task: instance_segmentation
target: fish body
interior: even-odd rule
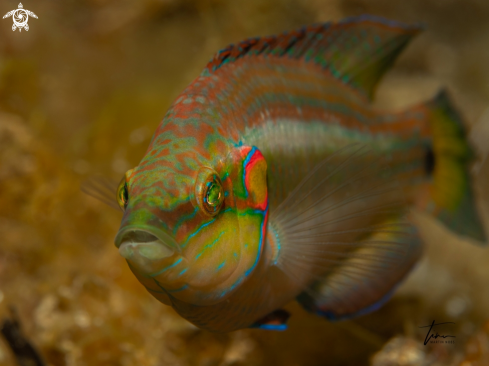
[[[248,327],[284,329],[286,318],[280,308],[295,298],[307,309],[333,320],[348,318],[374,310],[387,300],[395,287],[409,271],[421,254],[421,243],[414,228],[405,217],[407,208],[414,207],[431,213],[457,233],[484,241],[485,236],[473,205],[467,166],[472,157],[459,116],[452,108],[445,91],[429,102],[399,113],[378,111],[369,104],[376,82],[419,28],[371,17],[360,17],[339,22],[316,25],[278,36],[250,39],[222,50],[212,59],[199,77],[185,89],[172,105],[155,133],[146,154],[139,165],[125,174],[118,191],[119,202],[125,211],[115,243],[134,273],[151,294],[199,327],[220,333]]]

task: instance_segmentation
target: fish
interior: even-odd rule
[[[411,216],[413,210],[428,213],[455,234],[485,245],[486,234],[475,205],[469,168],[476,156],[466,138],[464,122],[444,89],[433,98],[403,111],[382,111],[371,105],[376,85],[411,39],[421,31],[420,27],[369,15],[333,22],[319,23],[274,36],[251,38],[224,48],[213,57],[201,73],[175,100],[159,125],[140,164],[126,172],[117,189],[116,197],[123,214],[115,245],[133,273],[150,294],[198,327],[213,332],[228,332],[244,328],[285,330],[290,314],[282,308],[294,299],[307,310],[331,321],[355,318],[378,309],[388,300],[422,255],[422,241]]]

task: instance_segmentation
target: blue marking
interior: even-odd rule
[[[218,271],[225,265],[226,261],[223,261],[216,269],[216,273]]]
[[[174,263],[153,274],[148,275],[151,277],[154,277],[159,275],[167,270],[176,266],[182,261],[182,258],[181,258]]]
[[[201,230],[205,227],[213,223],[216,219],[212,219],[212,220],[208,222],[201,225],[193,234],[189,235],[187,239],[181,246],[181,248],[183,248],[187,245],[189,240],[193,237],[198,234],[200,230]]]
[[[238,256],[239,255],[235,252],[234,251],[233,255],[236,259]]]
[[[202,249],[201,252],[199,252],[195,258],[196,259],[198,259],[207,248],[210,248],[217,243],[217,242],[225,232],[226,231],[222,231],[216,239],[210,244],[205,245]]]
[[[168,292],[172,293],[182,291],[188,288],[189,286],[190,285],[186,284],[181,287],[177,289],[171,290],[165,290]]]
[[[238,213],[239,216],[246,216],[252,214],[260,214],[264,216],[265,216],[268,210],[268,205],[267,203],[267,207],[265,210],[255,209],[246,209],[245,211],[241,212]],[[223,212],[225,212],[224,210]]]
[[[182,270],[177,276],[178,277],[184,274],[188,269],[189,268],[186,268]]]
[[[260,234],[259,245],[255,262],[249,270],[245,272],[245,276],[247,276],[253,271],[257,264],[259,260],[261,254],[263,242],[263,237],[265,220],[263,218],[260,229]],[[266,208],[263,212],[265,217],[268,210],[268,202]]]
[[[283,331],[287,329],[287,325],[285,324],[274,325],[272,324],[254,324],[249,327],[251,328],[257,328],[267,330]]]

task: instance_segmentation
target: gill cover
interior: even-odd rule
[[[264,239],[266,232],[266,227],[268,216],[267,164],[264,157],[258,148],[247,146],[240,146],[231,154],[233,162],[233,169],[230,173],[230,180],[233,186],[233,191],[236,210],[239,227],[239,240],[244,252],[251,257],[246,260],[247,266],[245,277],[250,274],[258,262],[263,248]],[[251,267],[248,263],[252,263]]]
[[[219,286],[219,298],[223,299],[246,280],[253,272],[259,262],[263,248],[268,216],[267,162],[259,149],[253,146],[239,146],[231,151],[228,157],[222,181],[225,188],[233,194],[229,197],[229,207],[224,207],[224,211],[232,211],[237,219],[238,229],[232,240],[239,244],[239,254],[228,250],[224,253],[226,261],[238,257],[238,264],[234,273],[230,278]]]
[[[256,147],[240,146],[231,151],[221,168],[216,167],[216,171],[208,167],[201,167],[197,173],[193,202],[205,220],[189,237],[188,244],[183,248],[188,264],[188,288],[170,294],[185,302],[201,306],[215,304],[225,299],[249,277],[259,262],[263,247],[268,213],[267,172],[267,164],[262,154]]]

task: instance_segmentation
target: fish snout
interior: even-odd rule
[[[176,252],[180,252],[180,248],[174,239],[166,233],[160,230],[136,227],[127,227],[119,231],[115,239],[115,245],[118,247],[120,255],[132,263],[140,270],[144,272],[152,272],[155,265],[162,260],[172,256]]]

